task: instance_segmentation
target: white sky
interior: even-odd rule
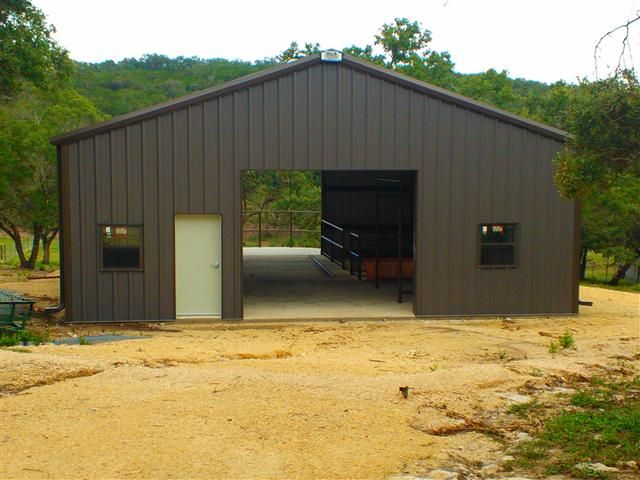
[[[294,40],[300,43],[319,42],[324,49],[371,43],[380,26],[400,16],[419,21],[433,33],[433,49],[450,51],[458,72],[482,72],[488,68],[507,69],[511,76],[550,82],[561,79],[573,82],[577,77],[594,76],[594,46],[603,34],[624,22],[640,9],[640,0],[430,0],[342,1],[326,0],[321,2],[264,0],[260,1],[239,0],[34,0],[57,28],[56,38],[78,61],[118,60],[126,57],[138,57],[145,53],[253,60],[274,56],[283,50]],[[600,76],[606,72],[607,65],[616,66],[622,38],[620,34],[603,44],[598,66]],[[636,68],[640,68],[640,22],[636,22],[630,39]]]

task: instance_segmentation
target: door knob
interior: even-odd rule
[[[220,266],[218,262],[214,263],[216,264],[212,264],[210,265],[211,267],[216,269],[220,267],[218,266]]]

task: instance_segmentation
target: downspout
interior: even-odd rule
[[[65,306],[65,284],[64,265],[63,220],[62,195],[62,170],[61,145],[56,145],[57,171],[58,203],[58,220],[59,228],[58,232],[60,273],[60,295],[59,304],[55,306],[45,308],[44,311],[47,315],[58,313],[64,310]]]

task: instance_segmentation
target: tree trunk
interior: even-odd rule
[[[25,263],[21,263],[21,268],[31,269],[32,270],[35,268],[38,257],[39,252],[42,233],[42,229],[40,225],[36,224],[34,226],[32,246],[31,252],[29,256]]]
[[[631,266],[631,262],[626,262],[624,263],[619,265],[616,270],[612,278],[609,282],[609,285],[615,286],[619,284],[620,280],[622,280],[625,276],[627,271],[630,267]]]
[[[29,269],[34,269],[38,256],[42,230],[40,225],[34,225],[34,234],[31,253],[27,259],[23,247],[21,234],[18,226],[13,224],[0,222],[0,230],[4,231],[13,241],[20,263],[20,268]]]
[[[6,233],[14,242],[14,246],[19,258],[21,268],[24,268],[27,262],[22,243],[21,233],[17,226],[9,223],[0,223],[0,229]]]
[[[42,238],[43,256],[42,263],[46,265],[50,265],[50,248],[53,241],[57,235],[58,229],[56,228],[42,234]]]
[[[581,281],[585,280],[586,275],[587,261],[587,257],[588,249],[582,249],[581,251],[580,266],[580,279]]]

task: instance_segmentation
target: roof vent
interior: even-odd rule
[[[325,51],[321,52],[321,59],[322,61],[331,62],[341,62],[342,60],[342,52],[332,49],[330,49]]]

